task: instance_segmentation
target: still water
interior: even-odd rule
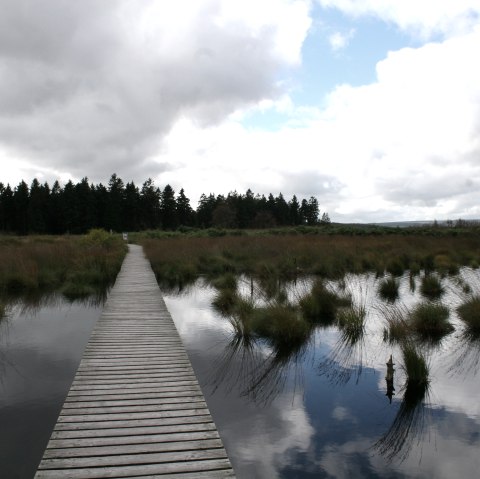
[[[424,397],[411,398],[405,392],[400,350],[383,341],[384,320],[382,314],[383,303],[377,296],[378,281],[373,275],[349,276],[343,285],[352,295],[356,303],[367,307],[366,331],[363,338],[353,345],[346,342],[335,327],[317,329],[303,348],[279,356],[263,341],[241,346],[234,341],[231,324],[210,306],[216,291],[201,281],[179,294],[168,294],[165,299],[183,339],[213,416],[239,478],[480,478],[480,383],[477,368],[480,355],[480,344],[467,342],[462,334],[462,326],[454,310],[463,297],[456,279],[444,279],[445,294],[442,301],[451,307],[451,321],[457,329],[441,341],[425,347],[430,370],[431,383]],[[420,300],[418,287],[414,292],[406,275],[401,282],[399,303],[405,308]],[[394,394],[390,403],[385,378],[387,361],[392,353],[395,364]],[[462,270],[464,278],[476,287],[480,284],[477,271]],[[307,284],[292,287],[296,292]],[[243,287],[248,292],[249,286],[246,281]]]
[[[31,479],[34,475],[74,376],[92,329],[101,312],[99,301],[88,301],[71,303],[56,295],[32,301],[20,301],[9,306],[7,317],[0,321],[0,479]]]
[[[367,310],[365,335],[353,344],[346,341],[335,327],[317,328],[302,347],[278,354],[263,340],[247,344],[235,342],[231,323],[214,310],[211,303],[216,291],[202,279],[180,293],[165,292],[165,300],[184,342],[213,416],[239,479],[310,478],[477,478],[480,470],[480,382],[477,373],[480,356],[480,344],[465,339],[455,308],[462,300],[461,284],[454,278],[442,280],[446,291],[442,301],[450,306],[455,331],[438,343],[424,346],[430,367],[430,386],[424,397],[407,397],[400,351],[383,340],[384,304],[377,296],[378,281],[373,275],[347,276],[344,282],[331,284],[332,288],[349,292],[357,304],[363,304]],[[31,479],[40,460],[94,325],[101,312],[101,302],[70,303],[54,295],[29,306],[22,301],[10,307],[7,318],[0,322],[0,478]],[[401,281],[399,304],[408,307],[420,300],[418,289],[413,290],[406,275]],[[394,394],[390,401],[385,380],[386,362],[391,354],[395,363]],[[477,271],[462,270],[461,277],[480,292],[480,277]],[[306,280],[290,286],[287,294],[301,296],[311,285]],[[239,281],[242,294],[251,294],[249,281]]]

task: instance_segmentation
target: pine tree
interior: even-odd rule
[[[160,211],[162,227],[164,229],[170,230],[175,229],[178,225],[178,221],[176,207],[175,192],[171,186],[167,184],[161,194],[160,207]]]
[[[190,200],[186,197],[183,187],[179,193],[176,200],[176,207],[178,222],[179,225],[184,226],[194,226],[194,212],[190,204]]]

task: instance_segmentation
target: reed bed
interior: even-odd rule
[[[448,259],[448,264],[460,266],[477,263],[480,259],[477,237],[472,235],[458,236],[389,235],[383,236],[316,235],[286,234],[266,236],[254,235],[207,237],[174,236],[155,239],[139,238],[159,280],[169,282],[187,282],[200,275],[215,277],[227,273],[254,275],[258,277],[274,277],[291,279],[303,274],[311,274],[336,280],[347,273],[375,272],[382,275],[388,269],[395,275],[408,269],[416,271],[422,269],[428,272],[435,270],[436,265],[444,265]],[[442,262],[434,261],[440,254]]]
[[[100,230],[94,230],[85,236],[38,237],[13,238],[9,237],[0,238],[0,293],[4,296],[42,291],[60,290],[68,297],[84,296],[95,292],[113,282],[119,270],[127,249],[120,237],[111,236],[107,232]]]

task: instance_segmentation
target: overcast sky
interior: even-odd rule
[[[322,211],[328,211],[333,221],[385,221],[433,219],[480,218],[480,0],[178,0],[167,2],[152,0],[0,0],[0,181],[16,185],[22,179],[48,181],[88,178],[106,184],[112,172],[139,185],[150,176],[160,188],[169,183],[178,191],[182,186],[194,206],[201,193],[225,194],[233,190],[301,196],[317,196]]]

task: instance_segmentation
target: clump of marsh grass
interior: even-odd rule
[[[399,296],[399,281],[393,276],[388,277],[380,281],[378,289],[379,294],[382,298],[392,302],[396,300]]]
[[[405,342],[402,346],[403,367],[406,375],[406,389],[421,391],[425,391],[430,382],[429,371],[429,367],[425,358],[418,349],[410,342]]]
[[[319,280],[314,283],[310,292],[299,300],[299,305],[304,318],[309,322],[314,323],[328,325],[333,323],[335,319],[338,307],[342,302],[341,298],[334,292],[327,288],[327,287],[323,281]]]
[[[422,278],[420,290],[422,295],[430,299],[435,299],[440,297],[444,293],[444,289],[442,285],[440,280],[437,275],[427,274]]]
[[[224,315],[228,315],[232,314],[240,299],[236,291],[232,289],[220,289],[216,294],[212,302],[213,307],[219,312]]]
[[[480,295],[475,295],[468,299],[456,309],[459,316],[465,324],[467,329],[467,333],[473,336],[480,337]]]
[[[354,344],[363,337],[365,330],[366,309],[364,305],[350,305],[352,306],[340,309],[337,315],[337,319],[338,325],[342,332],[344,338],[349,344]]]
[[[403,305],[397,305],[393,307],[385,307],[379,308],[380,312],[387,322],[387,326],[384,328],[383,335],[383,339],[391,344],[397,342],[402,342],[410,335],[410,327],[408,321],[408,312]]]
[[[211,283],[216,289],[223,290],[227,289],[235,291],[237,288],[237,276],[231,273],[225,273],[225,274],[213,279]]]
[[[425,430],[425,409],[424,401],[428,396],[430,381],[429,366],[423,354],[411,342],[405,342],[402,347],[403,367],[406,377],[406,382],[403,388],[404,392],[400,406],[393,422],[388,431],[374,444],[373,448],[390,461],[395,459],[401,462],[408,457],[414,445]]]
[[[312,330],[310,325],[302,318],[297,309],[290,305],[285,305],[273,304],[265,307],[255,308],[253,312],[252,322],[253,330],[260,336],[269,340],[275,348],[289,350],[293,348],[295,349],[304,344],[309,338]]]
[[[447,334],[453,331],[453,327],[449,320],[449,309],[445,305],[427,302],[419,303],[410,313],[409,318],[409,325],[413,331],[417,333],[421,338],[435,341],[440,339]]]

